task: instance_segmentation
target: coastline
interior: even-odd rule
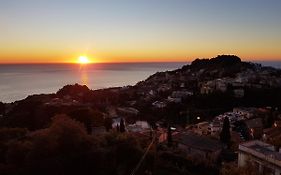
[[[0,65],[0,101],[11,102],[23,99],[32,94],[54,93],[67,84],[73,84],[77,83],[81,84],[85,84],[90,88],[94,90],[115,87],[119,87],[136,84],[140,81],[144,80],[153,74],[157,72],[172,70],[182,67],[185,64],[181,63],[127,63],[125,64],[96,64],[84,65],[82,66],[78,64],[58,64],[44,65],[40,64],[32,65]]]

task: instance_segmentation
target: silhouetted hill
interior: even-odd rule
[[[67,85],[65,86],[57,92],[57,95],[62,97],[67,95],[72,96],[83,96],[85,94],[89,93],[90,89],[85,85],[82,86],[78,84],[74,84],[76,85]]]
[[[255,65],[253,63],[245,62],[241,61],[241,60],[238,56],[232,55],[217,55],[219,56],[209,59],[205,59],[207,58],[201,59],[197,59],[193,61],[190,65],[186,65],[181,68],[182,71],[184,71],[188,69],[190,69],[193,71],[199,71],[200,69],[204,69],[208,71],[218,70],[227,69],[230,71],[234,71],[237,72],[242,71],[248,68],[252,69]]]
[[[266,67],[264,67],[259,64],[248,62],[243,62],[238,56],[232,55],[220,55],[210,59],[203,58],[205,59],[196,59],[190,64],[185,65],[181,68],[173,71],[159,72],[150,76],[149,78],[144,81],[138,83],[138,85],[144,85],[148,83],[153,83],[149,81],[165,80],[170,81],[172,79],[176,79],[180,75],[185,77],[185,79],[191,79],[192,76],[197,79],[204,80],[209,79],[209,80],[218,78],[229,77],[233,77],[240,73],[248,71],[252,71],[253,73],[257,73],[266,70],[271,70],[271,73],[281,74],[281,71],[277,69]]]
[[[233,55],[220,55],[214,58],[208,59],[198,59],[194,60],[191,64],[192,67],[197,67],[214,66],[214,65],[221,66],[230,66],[241,63],[241,59],[237,56]]]

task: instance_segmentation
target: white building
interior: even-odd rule
[[[157,108],[164,108],[168,105],[164,102],[156,101],[152,103],[152,107],[153,106]]]
[[[239,145],[238,166],[242,167],[250,163],[255,166],[256,166],[260,173],[264,174],[273,175],[280,175],[281,173],[281,153],[274,150],[274,146],[271,145],[258,140],[254,140],[252,141],[246,142]]]
[[[137,121],[133,124],[127,125],[127,130],[130,132],[141,132],[139,133],[144,132],[151,131],[151,128],[149,124],[147,123],[149,122],[143,121]]]
[[[183,91],[173,91],[171,97],[176,98],[183,98],[188,96],[192,96],[193,94],[193,92],[185,90],[181,90]]]
[[[176,98],[169,96],[167,99],[168,102],[177,103],[181,103],[182,101],[182,99],[180,98]]]

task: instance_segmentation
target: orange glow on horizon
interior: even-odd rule
[[[186,56],[177,55],[173,57],[168,55],[166,56],[150,56],[152,57],[147,56],[141,57],[143,56],[130,56],[124,55],[126,56],[118,55],[114,56],[112,55],[108,55],[96,57],[95,58],[86,56],[76,56],[78,57],[70,56],[57,56],[59,57],[51,56],[41,57],[33,56],[29,57],[25,56],[21,57],[0,57],[0,64],[43,64],[62,63],[81,64],[104,63],[123,63],[146,62],[190,62],[198,58],[212,58],[218,55],[227,54],[232,54],[236,55],[242,59],[242,61],[281,61],[281,57],[275,55],[259,54],[258,56],[254,56],[250,54],[239,54],[224,52],[218,52],[220,53],[200,54],[186,54]]]

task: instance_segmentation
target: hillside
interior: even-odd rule
[[[211,121],[220,114],[230,111],[235,107],[265,107],[276,114],[281,114],[281,75],[280,70],[242,61],[239,57],[223,55],[210,59],[198,59],[187,65],[177,70],[157,73],[133,86],[94,90],[90,90],[87,86],[77,85],[66,85],[56,93],[52,94],[31,95],[26,99],[7,104],[0,103],[0,171],[7,172],[6,174],[40,174],[52,174],[58,170],[63,170],[68,174],[86,173],[90,171],[96,174],[129,174],[134,167],[151,140],[151,128],[121,132],[120,128],[113,126],[114,121],[119,118],[120,122],[125,120],[127,129],[136,127],[136,121],[147,121],[160,138],[167,127],[172,125],[178,128],[186,128],[192,124]],[[175,174],[183,174],[178,168],[178,164],[170,165],[176,159],[186,164],[188,171],[197,174],[218,174],[218,166],[210,167],[201,162],[201,164],[194,163],[193,159],[182,159],[181,154],[167,150],[165,144],[159,143],[163,150],[158,150],[157,154],[148,156],[144,168],[139,170],[140,174],[144,174],[145,170],[150,169],[159,172],[171,172]],[[272,120],[263,116],[270,127]]]
[[[181,68],[173,71],[159,72],[140,82],[134,86],[96,90],[90,90],[86,86],[74,85],[68,85],[64,87],[55,94],[45,95],[34,95],[20,101],[9,104],[5,104],[2,110],[5,116],[1,118],[0,124],[3,126],[22,127],[26,127],[33,130],[47,126],[53,116],[58,113],[76,114],[72,116],[75,117],[79,116],[79,111],[84,114],[95,113],[102,113],[96,116],[113,117],[112,110],[116,111],[118,107],[118,112],[114,112],[114,116],[119,115],[131,118],[141,118],[150,121],[157,121],[163,119],[168,119],[174,122],[183,124],[187,122],[197,122],[196,117],[199,116],[203,119],[210,119],[214,116],[238,106],[269,106],[281,108],[281,103],[279,99],[281,98],[281,70],[263,66],[248,62],[243,62],[239,57],[230,55],[223,55],[209,59],[197,59],[189,65],[185,65]],[[96,126],[104,125],[102,119],[97,118],[91,120],[96,121]],[[132,111],[137,114],[129,114]]]

